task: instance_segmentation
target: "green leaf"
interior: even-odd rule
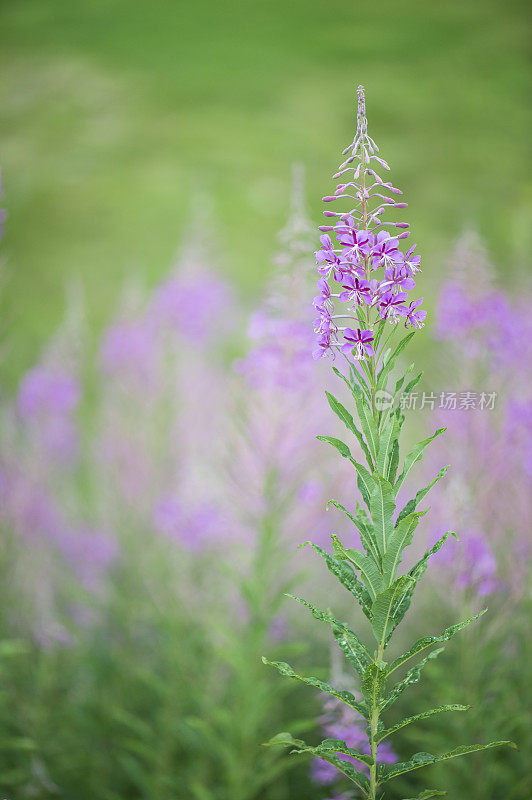
[[[458,540],[458,537],[454,531],[447,531],[432,547],[425,552],[423,556],[409,572],[409,575],[417,581],[423,575],[426,570],[430,556],[438,552],[450,536],[452,536]]]
[[[399,424],[395,413],[390,416],[383,429],[380,435],[380,439],[376,463],[376,470],[383,478],[387,479],[389,466],[393,451],[394,444],[397,440],[399,432]]]
[[[329,500],[327,504],[327,510],[329,505],[333,505],[344,513],[353,523],[359,532],[362,544],[368,555],[372,555],[376,562],[380,564],[380,555],[376,543],[374,539],[372,526],[370,520],[362,515],[361,510],[357,510],[357,516],[352,515],[342,504],[335,500]]]
[[[431,436],[415,445],[405,458],[403,470],[400,475],[395,484],[395,494],[396,494],[415,463],[422,459],[425,448],[438,436],[445,432],[446,428],[444,427],[439,429]]]
[[[381,731],[376,738],[376,742],[377,744],[394,734],[397,731],[408,725],[423,719],[425,719],[440,713],[453,712],[461,712],[469,710],[472,707],[459,704],[447,704],[403,719],[390,728]]]
[[[430,798],[446,796],[447,792],[443,791],[427,789],[423,791],[415,798],[406,798],[406,800],[430,800]]]
[[[314,677],[305,677],[298,674],[294,671],[290,665],[285,662],[280,662],[270,661],[263,656],[262,660],[264,664],[273,666],[283,675],[292,678],[322,691],[341,701],[358,712],[366,719],[368,719],[368,712],[366,706],[358,701],[352,693],[344,690],[337,690],[332,686]]]
[[[338,620],[328,611],[322,611],[307,601],[294,595],[287,595],[306,607],[311,611],[314,618],[329,625],[337,642],[347,658],[361,677],[364,673],[370,661],[369,653],[357,636],[348,626]]]
[[[370,502],[369,506],[370,512],[374,525],[374,533],[376,542],[380,553],[385,555],[387,548],[388,542],[393,530],[393,515],[395,508],[395,493],[391,484],[379,475],[374,474],[374,488],[370,496]]]
[[[386,388],[387,379],[388,375],[392,369],[398,356],[407,345],[415,334],[415,330],[406,334],[400,341],[393,352],[391,354],[386,360],[377,377],[377,390]]]
[[[332,410],[336,415],[344,424],[356,437],[371,469],[373,469],[373,461],[369,450],[365,440],[361,432],[356,425],[352,416],[346,408],[330,393],[327,390],[325,393],[330,406]]]
[[[324,560],[328,569],[355,598],[359,603],[364,614],[371,620],[371,599],[369,594],[365,587],[359,579],[351,566],[344,560],[331,555],[317,545],[311,542],[304,542],[300,547],[310,545],[314,551],[320,555]]]
[[[404,517],[413,512],[421,501],[436,483],[445,476],[450,467],[447,465],[440,470],[435,478],[425,487],[417,492],[416,496],[405,505],[398,516],[396,524]]]
[[[407,376],[412,372],[414,367],[414,363],[411,363],[404,373],[396,382],[394,393],[394,397],[396,396],[402,387]]]
[[[387,549],[382,561],[383,567],[383,576],[389,581],[393,580],[398,567],[401,562],[404,549],[412,543],[414,532],[419,522],[420,517],[424,515],[427,511],[411,513],[396,524],[389,538]]]
[[[381,700],[386,688],[386,671],[385,667],[381,666],[377,663],[372,663],[367,668],[362,679],[361,688],[367,707],[370,712],[374,709],[379,708]]]
[[[376,639],[379,644],[384,647],[387,643],[393,631],[398,623],[396,616],[397,609],[404,595],[405,591],[410,579],[404,575],[397,579],[383,592],[377,595],[372,605],[372,618],[371,622],[373,631]]]
[[[409,686],[419,682],[423,668],[429,661],[437,658],[444,650],[444,648],[440,648],[433,651],[415,666],[408,670],[404,678],[395,685],[383,701],[382,710],[391,706],[395,701]],[[388,672],[388,676],[391,672],[391,668]]]
[[[334,373],[340,378],[342,379],[352,393],[353,389],[352,385],[347,377],[339,370],[335,367],[333,366],[332,368]]]
[[[365,774],[355,769],[352,763],[332,754],[323,754],[319,756],[321,758],[332,765],[351,781],[357,785],[366,795],[369,790],[369,781]]]
[[[421,380],[423,376],[423,372],[421,372],[416,376],[409,382],[405,388],[404,392],[405,394],[409,394],[412,390]]]
[[[341,455],[345,458],[352,460],[351,452],[348,446],[343,442],[337,438],[328,436],[318,435],[316,438],[329,444],[336,448]]]
[[[387,673],[390,674],[405,663],[411,658],[418,654],[431,645],[447,641],[449,640],[457,633],[484,614],[486,610],[485,610],[473,616],[462,622],[446,628],[441,634],[435,637],[431,636],[418,639],[408,651],[394,660],[390,665]]]
[[[302,753],[306,752],[318,757],[327,756],[331,754],[339,754],[351,756],[368,766],[372,766],[374,762],[370,755],[363,754],[356,750],[347,746],[346,742],[340,739],[325,739],[316,747],[307,746],[299,750]]]
[[[455,533],[450,531],[445,533],[430,549],[425,552],[423,556],[409,572],[408,575],[412,581],[405,594],[398,612],[401,619],[403,618],[409,608],[415,587],[427,568],[430,556],[436,553],[444,544],[451,535],[458,539]]]
[[[336,536],[332,533],[332,537],[335,557],[346,560],[353,564],[360,572],[364,583],[369,593],[373,601],[377,595],[382,589],[382,575],[378,566],[373,559],[356,549],[345,549],[342,544]]]
[[[357,473],[357,486],[368,509],[370,508],[371,496],[375,486],[375,481],[371,474],[361,465],[356,462],[353,462]]]
[[[393,443],[391,456],[389,461],[388,468],[387,472],[385,476],[388,482],[393,485],[396,475],[399,462],[399,442],[396,438]]]
[[[370,407],[367,401],[361,396],[355,398],[356,405],[360,423],[373,459],[376,460],[379,446],[379,439],[377,426]]]
[[[517,749],[516,744],[510,741],[504,740],[502,741],[496,741],[483,745],[477,744],[464,746],[460,746],[446,753],[439,756],[434,756],[428,753],[416,753],[408,762],[402,762],[389,766],[381,765],[379,771],[379,782],[382,784],[398,776],[426,766],[432,764],[462,756],[471,753],[489,749],[494,747],[507,746]]]
[[[351,381],[351,390],[355,400],[360,397],[366,397],[369,402],[371,399],[371,391],[362,373],[355,368],[351,362],[348,362]]]
[[[386,323],[386,319],[380,319],[376,326],[376,331],[374,339],[373,345],[375,352],[377,352],[380,342]]]
[[[374,484],[374,480],[370,472],[362,465],[357,462],[352,456],[349,447],[343,442],[333,437],[318,435],[317,439],[332,445],[343,457],[348,459],[353,465],[357,472],[357,484],[364,500],[369,509],[370,497]]]
[[[263,743],[263,746],[284,746],[303,747],[307,744],[302,740],[293,738],[291,734],[287,732],[281,732],[268,741]],[[273,662],[268,662],[263,658],[264,663],[271,663]]]

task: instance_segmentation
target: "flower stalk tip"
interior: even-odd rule
[[[395,201],[390,195],[402,195],[401,190],[382,178],[377,170],[390,168],[386,161],[378,155],[379,147],[368,134],[364,86],[357,87],[357,129],[352,143],[343,152],[347,157],[333,177],[342,179],[333,194],[324,196],[322,201],[333,206],[322,213],[335,224],[319,226],[321,247],[316,252],[319,294],[313,302],[318,315],[315,321],[315,331],[318,337],[314,357],[318,358],[338,352],[351,353],[357,361],[370,355],[368,347],[347,347],[352,343],[335,320],[341,317],[356,323],[363,322],[364,331],[372,335],[376,324],[382,319],[394,325],[403,320],[406,327],[421,328],[424,324],[426,312],[418,309],[421,299],[408,304],[407,295],[415,286],[414,274],[420,271],[420,255],[414,255],[415,245],[406,252],[401,251],[400,241],[410,236],[409,223],[403,220],[389,221],[385,217],[386,211],[407,208],[407,203]],[[335,314],[335,301],[347,304],[346,313]],[[344,210],[334,210],[338,201],[343,201]],[[396,229],[398,233],[393,235],[388,228]]]

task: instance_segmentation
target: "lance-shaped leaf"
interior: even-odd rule
[[[353,396],[355,400],[359,397],[366,397],[370,403],[371,401],[371,390],[362,371],[355,369],[354,365],[350,362],[349,363],[350,383]],[[364,362],[356,362],[360,364]]]
[[[412,390],[421,380],[423,376],[423,372],[420,372],[419,374],[412,379],[411,380],[406,386],[404,392],[405,394],[409,394]]]
[[[398,622],[396,617],[397,611],[410,580],[407,576],[401,576],[392,583],[385,591],[378,594],[375,599],[372,605],[372,618],[371,622],[373,631],[376,639],[379,644],[384,647],[387,643]]]
[[[432,645],[444,642],[449,640],[456,634],[485,613],[486,609],[464,621],[447,628],[438,636],[429,636],[418,639],[409,650],[394,660],[390,665],[388,671],[388,675],[393,672],[413,657]]]
[[[362,691],[367,707],[371,715],[371,711],[380,707],[381,701],[386,688],[386,668],[376,662],[369,665],[366,670],[361,685]]]
[[[365,616],[371,620],[371,604],[372,600],[367,590],[363,584],[359,579],[353,569],[346,560],[337,558],[331,555],[317,545],[311,542],[306,542],[298,547],[310,545],[314,551],[320,555],[324,560],[328,569],[355,598],[359,603]]]
[[[356,425],[352,416],[346,408],[330,393],[327,390],[325,393],[330,407],[337,416],[344,424],[356,437],[371,469],[373,470],[374,464],[369,450],[365,440],[361,432]]]
[[[359,489],[366,504],[369,509],[370,500],[370,496],[374,486],[374,480],[370,472],[362,465],[355,460],[352,456],[349,447],[342,441],[333,437],[318,435],[316,438],[329,444],[334,447],[343,457],[348,459],[353,465],[357,472],[357,482]]]
[[[439,756],[434,756],[428,753],[416,753],[408,762],[400,762],[390,766],[381,765],[378,770],[379,776],[379,782],[382,784],[398,776],[429,765],[459,757],[474,752],[485,750],[496,747],[507,746],[517,749],[515,743],[507,740],[495,741],[484,745],[478,744],[464,746],[460,746],[450,751]]]
[[[420,517],[424,515],[426,511],[421,512],[414,512],[405,517],[395,525],[388,541],[387,549],[382,561],[384,575],[389,581],[394,579],[398,567],[401,562],[404,549],[412,543],[414,533],[419,521]]]
[[[431,555],[435,554],[445,543],[449,536],[453,536],[458,539],[454,532],[448,531],[430,549],[425,552],[423,556],[409,572],[408,575],[412,580],[410,585],[406,590],[400,606],[398,610],[398,617],[403,618],[409,608],[414,590],[416,585],[426,570]]]
[[[373,346],[376,352],[378,351],[379,344],[386,325],[386,319],[382,319],[375,325],[375,335],[374,339]]]
[[[274,667],[283,675],[294,679],[328,694],[344,703],[352,708],[362,715],[366,719],[368,719],[368,712],[366,706],[358,701],[352,693],[345,690],[339,690],[328,684],[312,676],[307,677],[302,676],[295,672],[289,664],[285,662],[270,661],[262,656],[263,663]]]
[[[355,397],[355,401],[360,424],[368,445],[371,454],[374,461],[376,460],[379,446],[379,437],[376,423],[371,409],[365,398],[360,395]]]
[[[338,620],[328,611],[322,611],[307,601],[294,595],[287,595],[306,607],[310,610],[314,618],[329,625],[337,642],[347,658],[361,677],[363,675],[370,661],[369,653],[357,636],[348,626]]]
[[[430,800],[430,798],[443,797],[447,795],[447,792],[438,790],[428,789],[423,791],[418,795],[414,798],[407,798],[404,800]]]
[[[328,756],[332,754],[337,754],[348,755],[369,766],[374,765],[374,760],[369,755],[361,753],[354,749],[347,746],[346,742],[340,739],[324,739],[319,746],[313,747],[308,745],[303,748],[300,748],[299,752],[304,753],[309,753],[315,756],[321,757]]]
[[[400,695],[410,686],[416,683],[420,680],[421,674],[423,669],[428,662],[437,658],[444,650],[444,648],[440,648],[433,651],[420,662],[416,665],[409,669],[404,678],[396,684],[384,699],[381,708],[383,710],[391,706]],[[391,670],[387,671],[389,675]]]
[[[376,462],[376,470],[383,478],[387,479],[389,467],[395,444],[398,438],[400,430],[400,423],[395,413],[393,413],[386,422],[380,436],[379,445]]]
[[[273,737],[268,741],[263,743],[263,746],[286,746],[284,747],[292,746],[296,748],[305,747],[307,743],[302,740],[296,739],[288,732],[281,732]],[[263,659],[267,664],[272,662],[267,662]]]
[[[399,442],[398,438],[393,441],[392,451],[389,462],[387,471],[384,477],[385,477],[388,482],[393,485],[395,480],[396,475],[399,463],[400,450],[399,447]]]
[[[335,500],[330,500],[327,504],[327,509],[331,504],[343,512],[356,527],[359,532],[362,544],[367,554],[372,556],[377,563],[380,564],[380,555],[374,537],[372,524],[370,519],[358,508],[356,515],[352,515],[342,504]]]
[[[396,494],[415,463],[422,459],[425,448],[438,436],[445,432],[446,428],[444,427],[439,429],[431,436],[415,445],[405,458],[404,467],[395,484],[395,492]]]
[[[385,356],[383,366],[378,374],[377,381],[377,390],[386,388],[387,378],[394,366],[397,358],[402,351],[407,345],[416,332],[417,331],[411,331],[403,337],[398,344],[393,352],[389,356]]]
[[[367,795],[369,788],[369,781],[366,775],[362,772],[357,770],[351,762],[347,761],[332,753],[330,754],[323,754],[319,756],[322,759],[332,765]]]
[[[339,539],[332,533],[332,538],[335,556],[340,559],[345,559],[354,565],[360,571],[362,579],[369,593],[372,600],[374,600],[378,593],[382,590],[383,578],[378,565],[371,556],[366,555],[359,550],[355,549],[345,549]]]
[[[394,526],[393,519],[393,515],[395,508],[395,493],[393,487],[387,480],[376,474],[374,477],[374,488],[371,494],[369,507],[374,526],[374,534],[377,545],[381,554],[385,554]]]
[[[461,712],[469,710],[472,707],[459,704],[447,704],[403,719],[388,729],[385,729],[380,732],[376,738],[376,743],[379,743],[392,735],[399,730],[413,723],[441,713],[454,712]]]
[[[394,398],[402,388],[407,377],[413,370],[415,365],[413,361],[402,375],[396,382],[394,393]]]
[[[447,465],[440,470],[435,478],[425,487],[417,492],[415,498],[408,501],[408,502],[401,511],[398,516],[397,521],[398,522],[403,518],[413,512],[421,501],[435,484],[444,477],[450,467]]]

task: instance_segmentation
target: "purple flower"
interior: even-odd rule
[[[43,413],[68,414],[74,410],[79,402],[81,392],[79,383],[73,375],[53,369],[49,369],[45,366],[39,366],[30,370],[24,378],[20,386],[17,399],[17,411],[22,418],[28,419]]]
[[[331,290],[328,281],[324,278],[320,278],[317,283],[320,294],[314,298],[313,304],[316,309],[321,312],[334,307],[331,298]]]
[[[360,359],[366,356],[372,356],[374,352],[372,344],[374,338],[372,330],[366,330],[346,328],[343,333],[346,342],[341,348],[342,352],[349,355],[355,348],[355,358]]]
[[[416,246],[415,244],[405,253],[404,258],[402,263],[410,276],[420,271],[420,266],[421,256],[413,254]]]
[[[422,303],[423,299],[422,297],[417,300],[410,303],[410,304],[406,309],[406,315],[405,327],[408,327],[408,322],[413,327],[418,329],[423,327],[427,312],[424,310],[417,310],[419,305]]]
[[[173,496],[162,499],[157,505],[154,511],[153,519],[156,529],[170,539],[176,542],[186,550],[193,551],[198,551],[221,538],[224,529],[219,512],[212,504],[200,504],[196,506],[187,506],[181,501]]]
[[[397,295],[390,291],[386,291],[378,300],[378,310],[381,318],[386,319],[393,323],[397,323],[399,321],[399,317],[405,317],[407,310],[404,305],[407,296],[405,292],[399,292]]]
[[[337,239],[340,244],[359,259],[369,256],[372,251],[372,247],[374,239],[373,235],[368,230],[360,229],[352,217],[348,217],[345,221],[337,223],[336,228]]]
[[[327,699],[325,703],[326,713],[321,719],[323,733],[329,738],[339,739],[345,742],[347,746],[366,755],[370,755],[370,748],[364,721],[356,712],[339,702]],[[314,758],[311,763],[311,777],[314,782],[328,786],[334,784],[342,776],[337,768],[320,758]],[[395,763],[398,759],[388,742],[382,742],[377,749],[377,763],[390,764]],[[365,764],[354,757],[342,754],[337,754],[340,760],[351,763],[358,770],[368,775],[370,770]]]
[[[334,246],[330,236],[328,234],[320,235],[320,241],[322,245],[322,249],[316,251],[316,257],[318,264],[318,272],[323,276],[328,277],[332,270],[336,274],[341,275],[341,262],[339,257],[334,251]]]
[[[389,265],[395,263],[401,263],[403,260],[403,255],[399,249],[399,244],[398,240],[390,237],[390,234],[384,231],[380,231],[377,235],[375,241],[372,251],[372,266],[374,270],[380,267]]]
[[[159,346],[155,328],[149,319],[144,316],[137,319],[121,320],[110,326],[104,334],[100,355],[102,368],[107,375],[117,375],[145,386],[152,386],[156,379],[156,369],[158,361],[158,350]]]
[[[338,299],[342,302],[350,302],[355,301],[359,305],[371,303],[371,288],[369,282],[360,278],[357,276],[347,275],[344,277],[342,285],[345,291],[341,292]]]
[[[327,355],[332,353],[331,344],[331,336],[329,332],[321,334],[316,343],[316,347],[313,351],[313,359],[318,360]]]
[[[415,287],[415,281],[409,275],[404,265],[397,262],[391,263],[385,269],[385,279],[381,285],[382,287],[395,292],[402,291],[409,291]]]

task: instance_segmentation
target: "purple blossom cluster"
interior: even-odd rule
[[[358,750],[361,754],[370,755],[370,748],[366,730],[367,723],[357,712],[340,702],[331,698],[327,698],[324,703],[324,714],[319,720],[323,734],[327,737],[344,741],[348,747]],[[330,763],[319,758],[314,758],[311,764],[311,777],[314,782],[322,785],[334,787],[341,778],[341,773]],[[379,744],[377,750],[377,763],[390,764],[397,762],[398,758],[388,742],[384,741]],[[340,760],[350,762],[356,769],[369,775],[369,768],[364,764],[351,756],[338,754]],[[343,800],[344,795],[336,792],[332,800]]]
[[[404,209],[408,204],[396,200],[402,191],[381,178],[376,170],[380,167],[389,170],[389,165],[378,155],[379,149],[367,132],[364,89],[360,85],[357,90],[358,102],[357,130],[353,142],[343,152],[347,157],[333,177],[348,181],[338,184],[334,194],[323,198],[324,202],[347,201],[352,207],[347,211],[324,211],[324,216],[336,219],[335,225],[321,225],[320,248],[316,253],[320,277],[318,284],[319,293],[313,302],[318,315],[315,321],[315,331],[318,337],[314,357],[318,359],[339,349],[346,355],[353,354],[357,360],[373,355],[374,327],[379,320],[386,320],[392,324],[404,321],[405,327],[422,328],[427,314],[419,307],[423,298],[408,302],[408,294],[415,286],[414,276],[420,269],[420,256],[415,253],[415,244],[404,253],[400,248],[400,241],[410,235],[408,222],[388,222],[381,219],[387,209]],[[347,305],[340,313],[335,313],[335,301]],[[387,228],[398,230],[396,235]]]
[[[496,286],[494,272],[482,243],[474,232],[467,231],[459,240],[449,260],[449,277],[442,289],[436,311],[436,337],[448,344],[445,372],[468,389],[488,390],[497,393],[495,410],[469,409],[439,409],[429,424],[447,427],[446,435],[437,440],[424,461],[432,476],[444,463],[453,463],[449,475],[432,490],[431,517],[438,522],[432,533],[434,540],[460,520],[460,542],[451,539],[435,558],[445,567],[444,575],[451,575],[459,598],[465,590],[483,596],[503,591],[519,596],[527,569],[532,519],[532,383],[527,366],[532,363],[532,323],[529,312],[529,296],[524,288],[517,299]]]

